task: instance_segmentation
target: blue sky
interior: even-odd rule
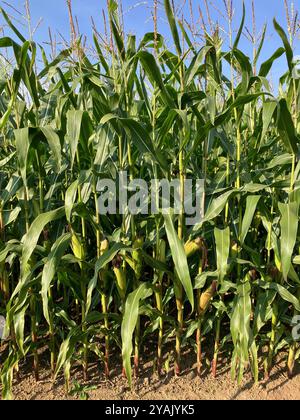
[[[68,15],[65,0],[30,0],[33,27],[42,17],[43,21],[35,34],[35,41],[41,43],[48,40],[48,27],[51,27],[53,32],[59,32],[67,39],[69,39],[69,30]],[[274,16],[286,28],[286,23],[285,12],[283,4],[283,0],[255,0],[257,24],[257,28],[261,29],[265,21],[268,25],[268,32],[261,58],[263,60],[270,57],[275,50],[281,45],[281,40],[275,32],[273,28],[272,20]],[[153,31],[153,23],[150,18],[153,5],[153,0],[123,0],[123,7],[125,15],[125,21],[126,31],[135,33],[139,39],[145,32]],[[103,32],[102,8],[105,8],[106,0],[73,0],[73,10],[79,21],[81,33],[91,36],[91,30],[90,17],[93,16],[99,32]],[[171,38],[167,30],[166,20],[161,6],[159,21],[159,31],[164,34],[171,45]],[[235,16],[234,28],[238,29],[242,6],[242,0],[234,0]],[[274,67],[273,74],[274,78],[282,74],[286,67],[285,59],[280,59]],[[203,0],[191,0],[194,8],[195,20],[199,18],[198,6],[201,6],[205,16],[205,9]],[[252,48],[249,41],[243,36],[240,48],[249,55],[251,55]],[[251,0],[245,0],[247,11],[247,21],[246,25],[251,30],[252,25],[251,20]],[[221,25],[225,24],[223,19],[215,9],[211,7],[212,19],[219,22]],[[10,4],[24,12],[24,0],[10,0]],[[223,0],[214,0],[214,4],[220,9],[224,11]],[[295,43],[295,53],[300,55],[300,42],[298,33],[298,38]],[[9,8],[1,1],[3,7],[11,14],[19,16]],[[189,11],[188,7],[185,12],[189,20]],[[26,27],[24,27],[21,32],[26,33]],[[183,1],[177,0],[177,5]],[[17,17],[22,22],[22,16]],[[20,29],[23,26],[17,24]],[[3,18],[0,22],[3,23]]]

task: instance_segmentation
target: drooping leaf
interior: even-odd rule
[[[243,2],[243,8],[242,17],[239,29],[233,45],[233,50],[237,49],[243,30],[245,22],[246,14],[246,10],[244,0]]]
[[[45,265],[43,270],[41,283],[42,287],[41,294],[43,305],[43,309],[44,317],[50,326],[49,305],[49,299],[50,293],[49,293],[51,285],[57,271],[58,266],[62,257],[70,244],[71,238],[71,234],[63,234],[53,245],[51,251],[47,258],[47,261]]]
[[[132,341],[134,332],[138,318],[139,312],[140,301],[145,299],[152,295],[153,291],[150,285],[146,283],[142,283],[136,290],[129,295],[126,301],[124,313],[121,330],[122,344],[122,351],[123,365],[130,385],[131,387],[132,381],[131,358],[133,347]]]
[[[285,51],[284,48],[281,47],[276,50],[276,51],[269,59],[262,63],[261,68],[260,66],[259,76],[264,77],[266,77],[268,74],[275,60],[279,58],[283,55]]]
[[[281,259],[282,271],[284,279],[287,280],[291,265],[292,261],[292,257],[297,237],[298,225],[299,221],[298,214],[299,207],[297,203],[291,202],[287,204],[279,203],[279,209],[282,216],[280,224],[281,228],[280,246],[281,250]]]
[[[183,243],[179,239],[175,229],[171,214],[164,214],[165,226],[168,239],[173,259],[175,266],[176,273],[180,282],[183,286],[192,307],[194,309],[194,299],[193,288],[191,279],[186,255],[184,249]]]
[[[291,73],[293,70],[293,51],[291,46],[289,42],[286,34],[282,27],[279,25],[275,18],[274,18],[273,22],[276,31],[279,35],[284,45],[285,50],[287,59],[288,66]]]
[[[124,245],[119,243],[116,243],[100,257],[96,263],[95,268],[94,276],[89,283],[87,290],[86,307],[86,315],[87,315],[90,309],[91,304],[92,300],[92,294],[95,289],[96,288],[99,277],[99,273],[101,269],[111,262],[120,251],[124,249],[127,249],[128,247]]]
[[[62,159],[61,148],[60,140],[58,134],[51,128],[53,127],[42,127],[41,130],[46,138],[53,154],[54,159],[56,164],[56,169],[59,173],[61,169],[61,163]]]
[[[69,110],[67,116],[67,138],[69,143],[70,149],[71,164],[71,168],[72,168],[74,163],[75,157],[77,150],[80,137],[81,127],[83,116],[83,111],[79,110]]]
[[[56,209],[46,213],[41,214],[35,219],[30,228],[23,241],[23,249],[21,262],[22,264],[22,272],[24,275],[24,269],[25,271],[28,262],[35,249],[41,234],[46,225],[64,216],[64,207],[60,208]]]
[[[29,149],[31,141],[31,140],[29,132],[29,128],[27,127],[28,128],[24,128],[16,130],[15,131],[15,137],[17,154],[19,165],[21,175],[25,186],[27,185],[27,162]]]
[[[166,13],[169,23],[173,38],[178,55],[181,56],[182,52],[179,35],[173,10],[170,3],[170,0],[164,0],[164,2]]]

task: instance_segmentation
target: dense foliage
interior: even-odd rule
[[[1,354],[1,375],[4,398],[10,398],[12,382],[22,360],[33,361],[35,376],[39,376],[41,349],[48,355],[54,378],[63,370],[68,385],[73,364],[82,364],[85,380],[88,376],[90,360],[98,359],[109,377],[112,362],[122,355],[124,371],[131,384],[131,364],[137,376],[145,348],[152,353],[155,368],[161,376],[170,361],[170,344],[174,349],[175,374],[181,374],[182,348],[194,349],[200,375],[203,359],[202,344],[212,359],[212,372],[215,376],[220,356],[231,354],[233,376],[240,380],[250,365],[256,382],[261,368],[268,376],[278,351],[285,351],[289,376],[299,355],[299,346],[292,336],[292,318],[300,312],[299,246],[300,164],[299,158],[300,105],[300,86],[295,74],[291,41],[276,20],[273,25],[283,44],[256,71],[264,37],[252,61],[239,48],[245,15],[237,34],[231,34],[230,51],[224,51],[219,31],[206,35],[202,48],[196,48],[182,22],[176,20],[169,0],[164,1],[175,49],[168,49],[162,36],[155,32],[146,34],[138,46],[134,35],[123,39],[115,3],[110,1],[109,20],[112,36],[111,45],[102,46],[95,32],[94,41],[99,61],[94,64],[85,52],[80,38],[49,63],[43,51],[44,69],[37,71],[37,45],[20,34],[4,11],[3,15],[16,38],[0,38],[0,48],[14,51],[15,67],[0,83],[0,314],[6,318],[6,329]],[[183,189],[185,177],[205,180],[206,210],[203,222],[191,228],[186,226],[184,211],[179,215],[100,215],[97,188],[98,179],[117,179],[119,171],[128,171],[130,178],[154,179],[179,177]],[[280,56],[286,56],[287,70],[278,83],[278,96],[273,94],[268,79],[273,64]]]

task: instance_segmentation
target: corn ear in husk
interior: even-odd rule
[[[213,281],[211,285],[206,291],[202,293],[199,302],[199,313],[200,315],[204,314],[207,310],[209,306],[209,304],[211,300],[214,296],[217,288],[217,281]]]
[[[202,249],[202,242],[200,238],[197,238],[196,240],[190,241],[187,242],[184,247],[187,258],[189,258],[198,252]]]
[[[141,278],[142,274],[142,268],[143,264],[141,251],[140,251],[143,246],[144,242],[144,240],[143,238],[140,238],[136,239],[133,245],[133,251],[132,255],[133,261],[133,267],[137,281],[138,280]]]

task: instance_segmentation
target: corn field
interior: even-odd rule
[[[68,392],[74,366],[81,366],[84,381],[88,379],[90,364],[97,359],[104,374],[109,378],[113,365],[120,361],[130,386],[140,373],[145,353],[153,354],[153,371],[162,377],[170,363],[175,375],[182,375],[185,349],[190,349],[197,364],[197,374],[202,375],[205,356],[210,357],[211,373],[215,377],[223,358],[231,358],[232,380],[241,383],[245,373],[251,370],[254,382],[269,376],[279,353],[285,355],[287,376],[292,377],[300,352],[300,347],[293,333],[294,321],[300,313],[300,233],[299,229],[300,179],[299,145],[300,141],[300,87],[293,50],[299,24],[296,14],[287,31],[274,19],[274,32],[281,42],[268,60],[261,62],[260,55],[265,44],[266,26],[250,58],[239,49],[245,26],[246,7],[237,32],[232,30],[232,1],[225,2],[228,19],[229,46],[225,45],[219,26],[205,32],[200,44],[195,43],[189,26],[175,14],[172,2],[164,0],[164,12],[172,37],[171,48],[157,29],[154,0],[154,30],[138,42],[134,35],[125,36],[117,3],[109,0],[107,14],[107,43],[94,31],[93,39],[96,58],[92,60],[74,26],[71,45],[49,59],[42,47],[22,36],[4,9],[2,15],[14,36],[0,38],[0,49],[14,55],[14,64],[0,82],[0,314],[6,321],[0,355],[2,399],[13,399],[12,386],[24,364],[31,364],[37,382],[42,364],[49,366],[54,380],[63,373]],[[179,179],[182,201],[185,178],[205,179],[205,212],[203,220],[194,226],[187,226],[183,208],[179,215],[168,214],[102,215],[99,208],[98,180],[106,178],[115,181],[121,171],[127,171],[130,179]],[[274,94],[269,77],[279,58],[285,58],[286,72],[275,82],[279,92]],[[42,69],[37,57],[40,52],[43,60]]]

